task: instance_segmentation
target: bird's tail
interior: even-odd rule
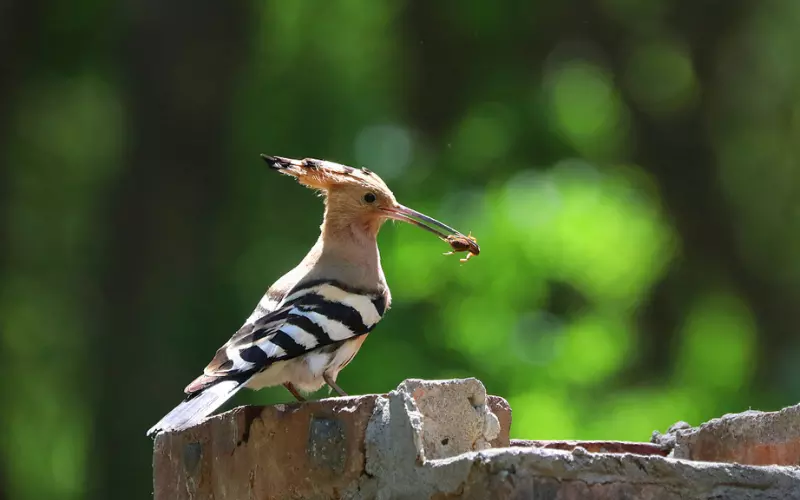
[[[147,431],[147,436],[152,437],[161,432],[181,430],[196,424],[217,409],[227,401],[249,381],[240,379],[222,379],[190,395]]]

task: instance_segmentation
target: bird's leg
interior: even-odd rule
[[[291,382],[287,382],[283,384],[286,389],[300,402],[304,402],[307,400],[302,396],[300,394]]]
[[[343,391],[336,383],[333,379],[328,373],[323,373],[323,377],[326,383],[340,396],[345,397],[349,395]]]

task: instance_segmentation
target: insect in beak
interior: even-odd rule
[[[441,222],[426,215],[399,204],[393,207],[383,209],[389,218],[406,222],[432,233],[450,245],[452,249],[447,255],[457,252],[469,251],[469,255],[460,261],[465,262],[472,256],[480,254],[480,249],[475,238],[470,235],[465,235]]]

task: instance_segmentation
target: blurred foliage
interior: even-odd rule
[[[0,498],[146,498],[150,491],[150,443],[143,432],[181,398],[181,391],[250,312],[268,285],[298,262],[317,237],[322,205],[310,192],[264,168],[258,153],[321,158],[373,169],[392,186],[401,202],[477,236],[484,252],[466,265],[442,255],[446,245],[409,225],[387,225],[378,238],[395,305],[339,381],[352,394],[389,391],[405,378],[477,377],[514,407],[514,437],[641,440],[681,419],[696,424],[725,412],[785,406],[800,399],[798,316],[800,293],[800,61],[793,50],[800,45],[800,3],[787,0],[702,2],[612,0],[492,4],[478,1],[298,2],[56,2],[9,0],[0,19],[0,334],[3,410],[0,415]],[[232,404],[279,402],[290,398],[282,388],[240,395]]]

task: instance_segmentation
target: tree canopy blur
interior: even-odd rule
[[[0,499],[142,499],[151,492],[151,442],[143,433],[181,398],[183,388],[245,319],[269,284],[299,261],[317,237],[323,207],[311,192],[266,169],[258,154],[321,158],[372,169],[385,179],[402,202],[478,237],[483,253],[465,265],[442,255],[447,245],[408,225],[387,225],[378,238],[395,305],[338,381],[350,393],[386,392],[406,378],[478,377],[491,393],[507,397],[514,411],[514,437],[642,440],[680,419],[695,424],[728,411],[776,408],[799,400],[800,314],[800,161],[800,1],[577,0],[572,2],[390,1],[291,2],[5,0],[0,9],[0,337],[3,409],[0,413]],[[233,404],[285,402],[289,394],[280,388],[238,395]]]

